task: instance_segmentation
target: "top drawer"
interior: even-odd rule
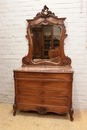
[[[49,73],[35,72],[14,72],[14,78],[26,78],[31,79],[32,78],[39,79],[37,78],[42,79],[53,79],[53,78],[61,80],[72,80],[73,76],[72,78],[73,74],[71,73]]]

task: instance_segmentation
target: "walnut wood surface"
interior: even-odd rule
[[[70,120],[73,121],[73,111],[74,113],[72,106],[72,92],[73,74],[73,70],[71,66],[70,67],[71,61],[71,59],[70,58],[65,56],[64,51],[64,40],[67,35],[66,34],[66,29],[64,24],[64,20],[67,18],[58,18],[55,14],[50,11],[49,10],[47,6],[44,6],[44,8],[41,12],[37,14],[35,18],[30,20],[31,19],[27,20],[28,24],[27,32],[27,36],[26,36],[29,42],[29,48],[27,56],[23,57],[22,62],[22,67],[18,68],[13,71],[14,75],[14,84],[15,96],[13,108],[14,109],[13,114],[15,116],[17,110],[30,111],[28,110],[36,111],[41,114],[45,114],[48,112],[54,112],[58,114],[59,114],[69,113],[70,117]],[[58,54],[57,53],[59,54],[60,58],[59,57],[60,62],[57,62],[58,59],[55,59],[56,62],[50,61],[42,60],[38,62],[34,62],[32,58],[33,53],[35,58],[35,54],[37,58],[36,52],[39,52],[39,56],[42,54],[40,49],[42,48],[38,48],[38,51],[35,50],[37,46],[33,47],[33,44],[32,40],[30,31],[31,27],[41,24],[49,24],[47,23],[51,23],[54,25],[60,25],[62,28],[62,33],[60,41],[60,51],[56,50],[56,54],[54,49],[50,51],[49,52],[49,57],[55,57],[53,56]],[[38,41],[34,43],[35,44],[39,43],[39,47],[40,47],[40,43],[41,39],[38,39]]]
[[[47,6],[44,6],[44,7],[41,12],[37,13],[37,15],[33,18],[35,19],[27,19],[28,25],[27,29],[27,33],[26,38],[27,38],[29,43],[28,52],[27,56],[23,57],[22,60],[22,66],[37,65],[50,65],[61,66],[70,65],[71,63],[71,59],[67,56],[65,56],[64,49],[64,41],[67,36],[66,32],[66,28],[64,24],[64,22],[66,18],[58,18],[55,14],[51,12]],[[40,58],[41,56],[41,52],[43,56],[42,57],[44,58],[44,47],[41,46],[44,46],[43,38],[41,34],[41,30],[39,27],[38,29],[33,31],[34,33],[33,32],[33,37],[32,39],[31,29],[32,27],[36,27],[40,25],[50,25],[48,24],[57,25],[55,26],[60,26],[62,28],[62,32],[59,44],[60,54],[60,58],[58,62],[58,60],[53,60],[49,61],[45,60],[42,60],[38,62],[34,62],[33,59],[33,55],[35,59],[35,57],[36,57]],[[54,55],[51,51],[52,54],[48,53],[50,54],[49,57],[54,57]],[[53,31],[51,34],[53,38]],[[41,44],[41,40],[42,42],[43,44]],[[59,53],[58,51],[58,54],[55,55],[58,55]],[[42,47],[43,49],[41,49]],[[43,31],[42,32],[43,34]]]
[[[30,66],[30,69],[26,67],[22,67],[19,69],[14,70],[15,91],[15,97],[14,110],[14,114],[15,116],[16,112],[17,109],[27,111],[32,110],[36,111],[41,114],[45,114],[48,112],[54,112],[59,114],[68,113],[70,114],[70,118],[71,120],[73,119],[71,110],[72,106],[72,87],[73,75],[73,71],[70,66],[66,67],[60,67],[60,69],[54,67],[55,69],[55,71],[51,69],[51,73],[48,67],[49,66],[45,66],[45,71],[43,66]],[[52,67],[49,68],[53,68],[53,65]],[[33,69],[36,68],[38,69]],[[41,69],[41,73],[40,71]],[[59,73],[58,71],[59,69]],[[47,70],[49,71],[46,71]],[[63,71],[60,71],[61,70]]]

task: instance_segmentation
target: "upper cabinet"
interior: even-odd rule
[[[28,25],[27,29],[27,33],[26,38],[27,38],[29,43],[29,47],[27,56],[23,57],[22,61],[22,65],[24,66],[33,65],[51,65],[62,66],[69,65],[71,64],[71,60],[70,58],[65,56],[64,49],[64,39],[65,39],[67,35],[66,33],[66,29],[64,24],[64,20],[67,18],[58,18],[55,14],[51,12],[47,6],[45,5],[41,12],[38,13],[34,18],[35,19],[27,19]]]

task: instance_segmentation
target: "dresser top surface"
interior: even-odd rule
[[[38,72],[51,73],[73,73],[73,71],[72,67],[68,66],[48,66],[42,65],[44,66],[35,66],[21,67],[19,68],[14,70],[14,71],[25,72]]]

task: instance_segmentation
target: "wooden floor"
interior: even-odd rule
[[[34,112],[17,112],[17,115],[15,116],[13,116],[13,111],[12,104],[4,104],[0,103],[0,130],[87,130],[87,110],[75,110],[74,115],[74,120],[72,123],[69,119],[69,115],[65,115],[61,116],[56,114],[49,113],[51,114],[43,115],[43,116],[38,114]]]

